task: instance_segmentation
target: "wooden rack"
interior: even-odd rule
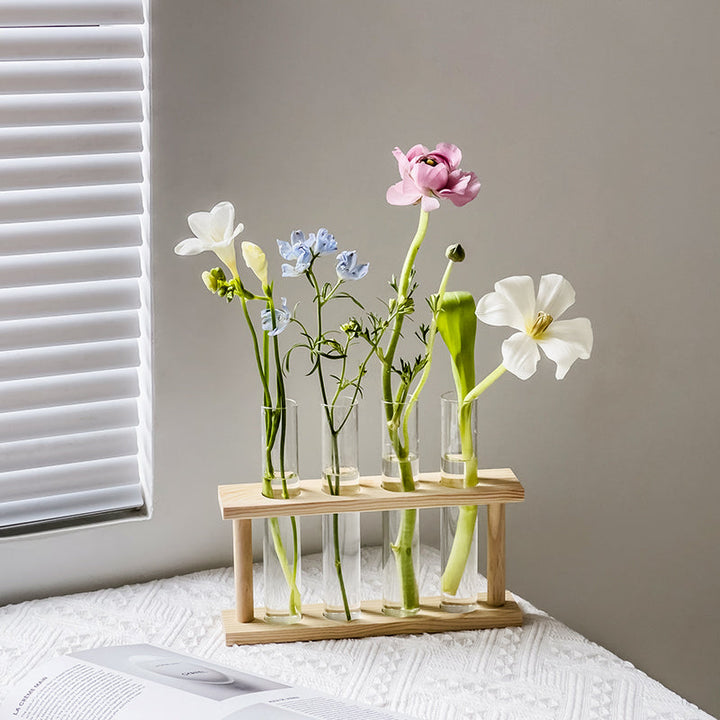
[[[221,485],[218,489],[222,517],[233,521],[233,536],[236,609],[222,611],[227,645],[298,641],[518,626],[522,624],[522,612],[505,587],[505,504],[524,501],[524,488],[510,469],[478,470],[478,485],[472,488],[448,488],[439,484],[440,473],[421,474],[414,492],[408,493],[383,490],[380,476],[361,477],[360,492],[352,495],[333,496],[322,490],[324,482],[319,479],[303,481],[301,495],[290,499],[270,499],[261,495],[261,483]],[[362,603],[361,618],[348,622],[331,621],[323,616],[324,605],[302,605],[302,621],[290,625],[264,623],[264,609],[253,607],[252,545],[252,519],[285,516],[295,516],[457,506],[462,505],[486,505],[488,514],[487,533],[487,571],[488,591],[478,597],[479,609],[466,613],[452,613],[439,610],[440,598],[422,598],[419,614],[401,619],[384,615],[379,600]]]

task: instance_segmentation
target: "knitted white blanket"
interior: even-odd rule
[[[232,571],[226,568],[107,590],[38,600],[0,608],[0,703],[10,687],[38,663],[55,656],[104,645],[150,643],[198,656],[220,664],[324,691],[339,697],[399,711],[422,720],[708,720],[712,718],[621,659],[518,598],[526,619],[522,628],[226,648],[219,618],[220,611],[234,606]],[[320,556],[303,557],[303,598],[308,602],[320,602],[321,585]],[[378,548],[363,550],[364,590],[368,598],[381,597]],[[423,547],[424,571],[420,581],[429,596],[438,585],[438,551]],[[255,566],[256,603],[262,596],[262,572]]]

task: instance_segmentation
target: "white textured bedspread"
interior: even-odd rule
[[[220,610],[234,606],[232,570],[219,569],[97,592],[50,598],[0,608],[0,703],[11,686],[38,663],[55,656],[103,645],[138,643],[157,644],[235,668],[318,689],[343,698],[400,711],[421,720],[701,720],[713,719],[635,668],[519,598],[526,624],[519,628],[226,648],[219,618]],[[319,603],[321,588],[320,556],[303,557],[304,600]],[[368,598],[381,597],[378,548],[364,550],[364,587]],[[434,594],[439,566],[437,551],[424,547],[423,594]],[[262,575],[258,565],[255,569],[256,603],[262,596]]]

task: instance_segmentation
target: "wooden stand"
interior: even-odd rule
[[[510,469],[478,470],[478,485],[473,488],[447,488],[439,484],[440,473],[422,474],[413,493],[393,492],[382,489],[380,476],[364,477],[360,480],[361,491],[354,495],[333,496],[323,491],[323,480],[303,481],[301,495],[287,500],[269,499],[262,496],[260,483],[218,486],[222,518],[233,520],[234,566],[237,608],[222,612],[227,645],[343,638],[518,626],[522,624],[522,612],[505,588],[505,504],[524,500],[524,489]],[[252,547],[252,519],[272,517],[456,506],[462,505],[488,505],[487,574],[488,592],[478,598],[479,609],[466,613],[449,613],[439,609],[440,598],[421,598],[421,610],[413,617],[399,618],[383,615],[379,600],[362,603],[362,618],[348,622],[331,621],[323,617],[323,605],[303,605],[301,622],[289,625],[265,623],[263,608],[253,608]]]

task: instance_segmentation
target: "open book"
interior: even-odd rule
[[[402,716],[372,708],[353,705],[307,689],[289,686],[264,678],[234,670],[159,647],[145,644],[104,647],[57,658],[34,670],[10,693],[0,711],[0,720],[160,720],[166,718],[177,720],[306,720],[311,717],[326,720],[392,720]]]

